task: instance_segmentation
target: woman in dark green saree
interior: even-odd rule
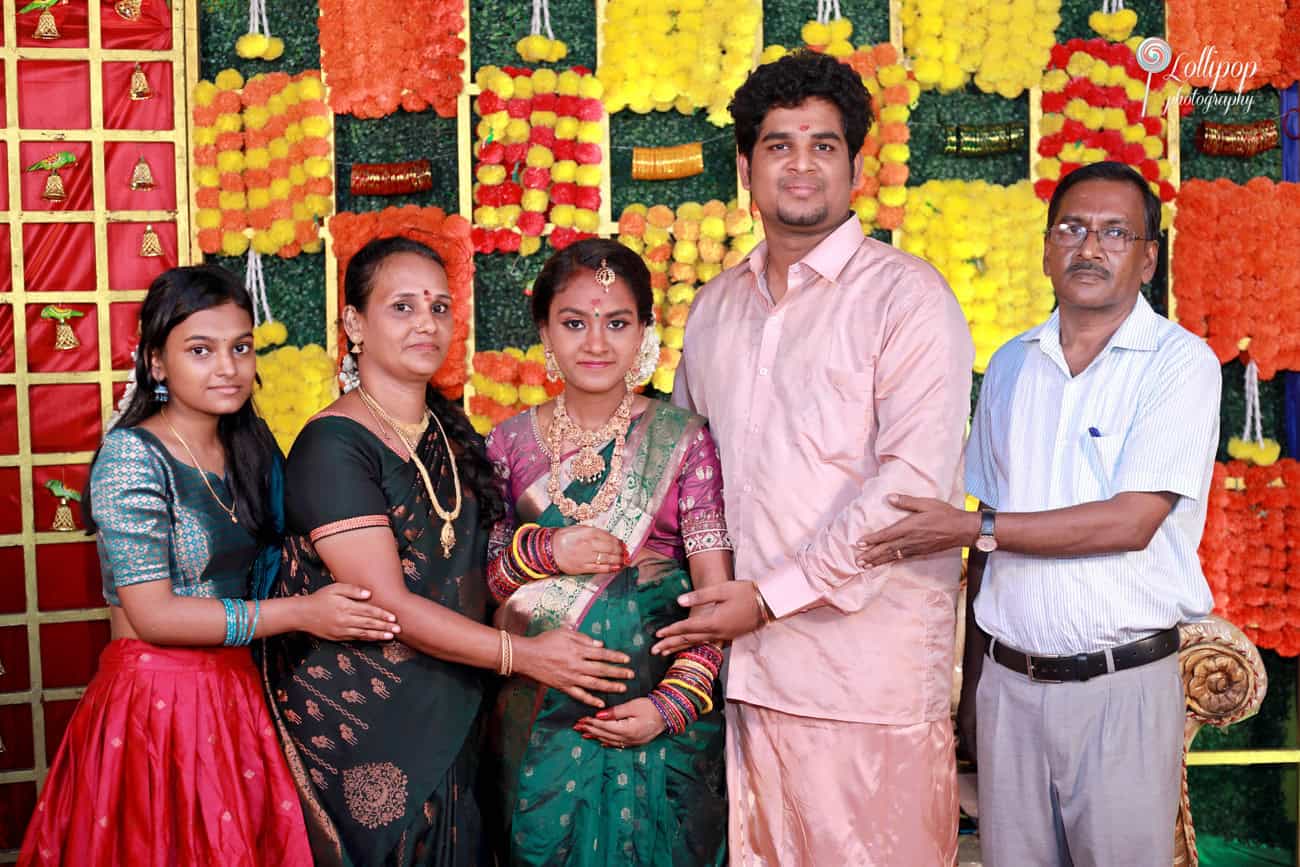
[[[548,370],[564,375],[565,391],[557,400],[509,420],[492,432],[487,445],[506,499],[507,516],[492,533],[488,585],[500,606],[495,622],[517,636],[565,626],[629,653],[635,675],[625,696],[597,695],[613,705],[595,714],[569,696],[519,676],[505,681],[489,723],[489,774],[495,795],[494,832],[502,862],[514,865],[711,865],[725,863],[726,813],[721,689],[713,688],[722,651],[705,645],[668,657],[651,655],[655,631],[683,616],[675,598],[693,586],[729,580],[731,567],[718,454],[702,418],[665,403],[634,395],[632,385],[647,380],[658,358],[649,275],[638,256],[615,242],[589,239],[552,256],[534,285],[533,311],[548,352]]]
[[[481,440],[459,407],[427,387],[452,342],[451,299],[441,261],[430,248],[404,238],[385,238],[363,246],[346,267],[344,324],[357,361],[359,383],[306,426],[293,446],[286,469],[287,544],[278,590],[281,595],[309,593],[337,580],[369,588],[373,602],[396,614],[395,640],[381,643],[328,642],[297,633],[269,643],[263,669],[270,703],[301,801],[316,865],[429,865],[459,867],[488,863],[476,795],[478,718],[484,692],[484,670],[516,671],[576,696],[585,688],[619,691],[624,656],[604,649],[593,639],[563,630],[519,640],[486,625],[485,549],[488,531],[505,513]]]

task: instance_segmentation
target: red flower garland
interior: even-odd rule
[[[1124,123],[1129,126],[1143,125],[1147,136],[1158,136],[1164,144],[1165,128],[1163,118],[1142,114],[1142,98],[1135,99],[1125,84],[1099,84],[1087,74],[1078,74],[1078,65],[1071,69],[1071,59],[1081,52],[1108,65],[1122,67],[1130,80],[1145,84],[1147,73],[1138,65],[1136,56],[1129,46],[1098,38],[1089,40],[1073,39],[1053,47],[1042,94],[1043,127],[1053,130],[1039,139],[1038,154],[1048,162],[1059,160],[1059,171],[1053,166],[1055,176],[1044,176],[1035,183],[1035,191],[1042,200],[1049,200],[1059,180],[1086,162],[1077,158],[1079,149],[1098,150],[1102,159],[1118,161],[1131,165],[1156,186],[1162,203],[1172,201],[1176,191],[1161,169],[1168,150],[1164,146],[1156,156],[1148,152],[1141,141],[1127,141],[1121,129],[1097,128],[1069,115],[1082,104],[1088,111],[1103,112],[1109,109],[1122,110]],[[1053,70],[1065,71],[1070,76],[1062,89],[1049,87]],[[1151,79],[1152,98],[1165,87],[1169,75],[1160,72]],[[1192,109],[1188,103],[1179,110],[1186,114]]]
[[[1274,649],[1282,656],[1300,656],[1300,546],[1294,543],[1300,536],[1300,461],[1285,459],[1265,468],[1237,462],[1215,464],[1208,505],[1206,525],[1199,551],[1201,562],[1215,599],[1215,612],[1239,626],[1258,647]]]
[[[428,3],[376,4],[359,0],[321,0],[318,24],[322,67],[330,90],[329,101],[335,112],[362,118],[378,118],[394,113],[399,107],[413,113],[432,106],[439,116],[450,118],[456,115],[456,100],[462,89],[464,41],[459,37],[464,25],[461,0],[432,0]]]
[[[1300,183],[1279,183],[1257,176],[1242,186],[1222,178],[1216,181],[1188,180],[1180,190],[1172,258],[1173,291],[1177,300],[1176,313],[1179,322],[1194,333],[1205,338],[1222,363],[1242,355],[1258,364],[1260,380],[1271,379],[1279,369],[1300,370],[1300,345],[1295,336],[1300,330],[1300,227],[1293,218],[1300,207]]]
[[[479,118],[475,147],[474,223],[473,238],[477,253],[505,252],[529,255],[536,253],[548,222],[552,227],[548,242],[556,251],[584,238],[594,237],[599,227],[600,184],[604,171],[600,123],[605,115],[600,82],[586,68],[574,66],[571,71],[484,67],[477,74],[481,89],[473,107]]]
[[[444,363],[430,380],[448,397],[456,400],[461,397],[468,378],[468,340],[471,322],[474,264],[469,222],[457,214],[446,215],[441,208],[408,206],[373,212],[335,214],[329,223],[339,270],[339,307],[344,307],[343,276],[350,258],[366,243],[374,238],[400,235],[430,246],[442,257],[453,300],[452,309],[454,323],[452,344]]]

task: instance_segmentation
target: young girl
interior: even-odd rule
[[[93,461],[85,514],[88,527],[97,532],[105,599],[110,607],[112,636],[55,758],[21,851],[19,864],[138,865],[310,865],[311,859],[299,802],[261,693],[259,677],[247,646],[252,639],[301,629],[327,639],[390,640],[399,629],[391,614],[361,601],[370,593],[356,586],[335,585],[309,596],[266,601],[266,563],[278,549],[278,449],[250,403],[255,374],[251,298],[233,275],[217,266],[175,268],[155,279],[143,304],[135,378],[138,387]]]

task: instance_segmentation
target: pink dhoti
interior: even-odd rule
[[[831,864],[858,867],[946,867],[956,863],[958,804],[952,727],[948,719],[906,726],[845,722],[796,716],[739,702],[727,704],[727,777],[730,806],[729,839],[731,867],[826,867]]]

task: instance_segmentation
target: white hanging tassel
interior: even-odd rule
[[[1241,438],[1243,442],[1252,442],[1258,446],[1264,446],[1264,439],[1262,431],[1262,415],[1260,407],[1258,369],[1256,363],[1252,360],[1246,366],[1244,381],[1245,403],[1245,420]]]
[[[274,318],[270,309],[265,284],[261,255],[251,248],[248,253],[245,280],[245,287],[251,297],[253,304],[254,324],[255,328],[264,322],[270,322]]]
[[[533,0],[532,9],[532,16],[530,30],[530,35],[545,35],[547,39],[555,39],[551,25],[548,0]]]

